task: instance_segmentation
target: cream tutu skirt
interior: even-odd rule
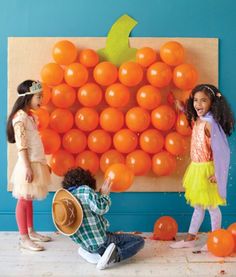
[[[31,166],[33,173],[33,181],[29,184],[25,179],[26,174],[25,172],[25,168],[23,164],[20,160],[18,160],[13,171],[12,177],[11,178],[11,182],[13,186],[13,190],[12,193],[14,198],[36,199],[40,200],[46,197],[48,192],[48,186],[50,183],[50,174],[48,166],[39,162],[31,162]]]
[[[214,175],[214,165],[212,161],[208,162],[200,162],[202,163],[191,162],[186,171],[183,180],[183,185],[185,188],[185,197],[188,203],[193,207],[197,205],[201,206],[205,209],[211,207],[215,207],[219,205],[226,205],[226,199],[224,199],[219,195],[217,183],[212,183],[207,179]]]

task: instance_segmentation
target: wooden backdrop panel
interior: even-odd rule
[[[52,38],[39,37],[31,38],[18,38],[14,37],[8,39],[8,111],[9,113],[17,97],[16,89],[18,84],[27,79],[40,79],[40,71],[45,63],[53,62],[51,55],[51,50],[54,44],[58,41],[64,39],[70,40],[80,49],[88,48],[99,49],[105,47],[106,38],[89,37],[71,38],[58,37]],[[218,38],[155,38],[144,37],[140,38],[130,38],[130,47],[140,48],[146,46],[159,50],[161,45],[166,42],[172,40],[176,40],[182,44],[186,50],[186,55],[185,62],[193,64],[197,69],[199,73],[199,83],[210,83],[218,86]],[[127,191],[146,192],[154,191],[157,192],[179,192],[183,190],[181,181],[186,167],[190,160],[188,156],[177,161],[178,165],[176,171],[173,175],[165,177],[158,177],[151,173],[147,176],[135,177],[134,185]],[[17,158],[17,154],[15,145],[8,144],[8,181]],[[54,191],[60,187],[61,178],[52,173],[52,183],[49,188],[49,191]],[[96,175],[99,186],[102,182],[104,174],[100,173]],[[178,91],[176,89],[173,94],[178,95]],[[13,189],[8,184],[8,191]]]

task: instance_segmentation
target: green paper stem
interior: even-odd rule
[[[123,62],[133,60],[135,60],[136,53],[137,49],[135,48],[130,48],[129,45],[129,35],[132,29],[137,25],[137,21],[134,20],[134,19],[127,15],[123,15],[114,23],[109,32],[107,38],[106,43],[106,47],[97,51],[100,57],[101,62],[102,61],[107,61],[111,62],[117,66],[120,66]]]

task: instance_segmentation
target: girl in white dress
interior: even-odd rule
[[[33,241],[37,241],[45,242],[51,240],[51,238],[47,236],[43,236],[35,232],[33,228],[33,208],[32,201],[35,199],[44,199],[48,192],[48,187],[50,180],[50,172],[45,158],[44,151],[40,136],[38,132],[35,115],[33,115],[32,111],[40,107],[42,99],[42,88],[41,83],[30,80],[26,80],[17,87],[18,97],[9,116],[7,124],[7,138],[10,143],[16,143],[18,154],[18,158],[10,181],[13,187],[13,196],[18,199],[16,207],[16,219],[20,235],[19,247],[34,251],[40,251],[45,249],[41,246]]]

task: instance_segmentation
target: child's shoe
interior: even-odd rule
[[[200,248],[200,251],[204,252],[208,252],[208,248],[206,243],[204,246]]]
[[[101,256],[97,253],[91,253],[87,251],[81,247],[79,247],[78,252],[79,255],[88,262],[93,264],[97,264],[98,262],[101,258]]]
[[[187,241],[182,240],[177,242],[176,242],[170,245],[170,248],[176,249],[187,248],[193,248],[195,245],[195,240]]]
[[[100,270],[102,270],[106,268],[110,265],[116,261],[117,256],[116,245],[113,243],[111,243],[107,248],[103,254],[101,258],[98,262],[96,268]]]
[[[29,237],[32,241],[41,242],[48,242],[52,240],[51,237],[39,234],[34,232],[35,233],[29,233]]]
[[[22,249],[26,249],[32,251],[43,251],[44,249],[44,247],[35,243],[32,241],[28,239],[26,240],[21,240],[20,238],[19,243],[19,247]]]

